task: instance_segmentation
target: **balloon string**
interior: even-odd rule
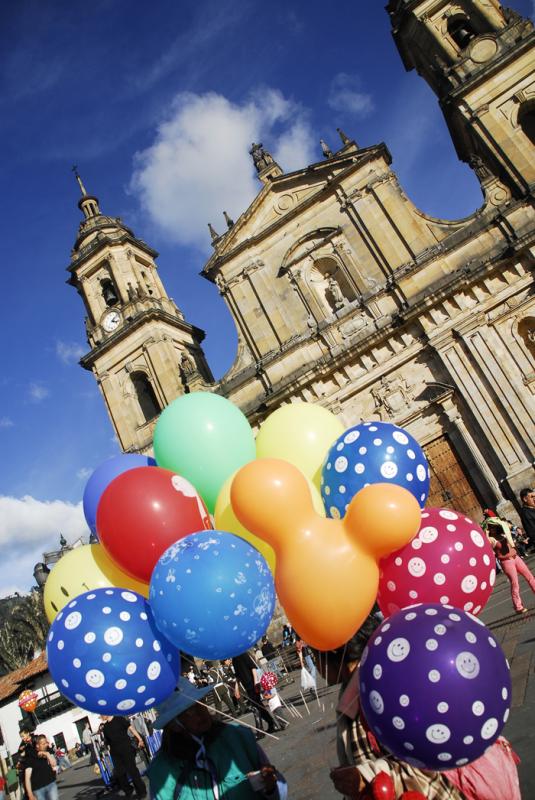
[[[279,737],[275,736],[272,734],[257,727],[234,717],[233,716],[222,711],[214,708],[210,705],[206,704],[199,700],[197,700],[196,703],[212,712],[214,712],[230,720],[239,725],[246,727],[264,735],[274,739],[278,741]]]

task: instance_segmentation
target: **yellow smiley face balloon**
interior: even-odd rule
[[[123,572],[109,557],[100,544],[90,544],[77,547],[65,554],[52,569],[45,584],[44,593],[44,607],[48,619],[50,623],[64,606],[78,595],[96,588],[106,588],[119,587],[132,590],[148,598],[148,584],[140,582]]]

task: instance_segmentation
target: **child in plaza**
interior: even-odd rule
[[[276,688],[273,686],[262,690],[262,699],[268,704],[268,709],[275,719],[279,727],[279,730],[284,730],[288,727],[290,723],[285,717],[285,711],[280,697]]]

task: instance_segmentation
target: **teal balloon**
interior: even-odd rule
[[[255,445],[253,432],[246,417],[237,406],[217,394],[202,392],[195,392],[178,397],[160,414],[154,433],[154,454],[157,464],[184,476],[195,486],[209,510],[213,513],[219,492],[226,479],[239,468],[255,458]]]

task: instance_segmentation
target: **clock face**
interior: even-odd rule
[[[104,319],[102,324],[105,331],[110,332],[116,329],[120,323],[121,319],[120,314],[116,311],[112,311],[106,315]]]

